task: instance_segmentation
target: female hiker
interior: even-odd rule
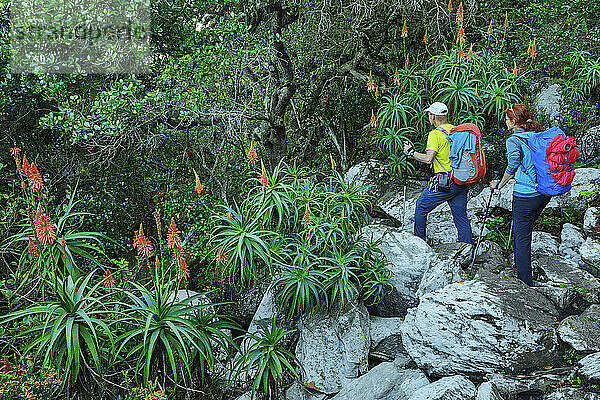
[[[513,191],[512,211],[515,245],[514,259],[518,278],[528,285],[533,286],[531,263],[531,247],[533,227],[534,223],[550,200],[550,196],[542,194],[536,189],[536,175],[530,150],[527,144],[527,139],[535,133],[545,130],[540,123],[531,119],[531,113],[528,107],[522,104],[516,104],[509,107],[505,112],[505,122],[510,134],[506,142],[508,164],[502,179],[490,181],[490,188],[502,189],[510,179],[514,177],[516,182]]]

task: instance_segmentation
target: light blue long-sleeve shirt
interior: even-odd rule
[[[508,164],[505,172],[514,176],[516,183],[513,190],[514,195],[520,197],[534,197],[542,194],[536,188],[536,174],[532,159],[530,148],[521,140],[514,136],[519,136],[527,139],[536,133],[534,132],[527,132],[522,128],[518,130],[506,140],[506,144]]]

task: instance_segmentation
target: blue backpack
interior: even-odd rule
[[[570,190],[575,173],[574,164],[579,155],[579,151],[573,138],[568,137],[559,127],[554,127],[548,130],[534,134],[529,139],[515,135],[519,139],[531,149],[532,160],[536,173],[536,177],[531,177],[524,166],[521,164],[522,170],[532,181],[537,182],[535,186],[523,183],[523,185],[533,188],[543,194],[552,196],[563,194]]]

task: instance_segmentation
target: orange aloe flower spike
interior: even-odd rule
[[[407,38],[408,36],[408,34],[406,21],[405,19],[402,29],[401,37],[403,38]]]
[[[457,36],[457,43],[461,42],[461,43],[465,41],[465,34],[464,29],[462,24],[461,23]]]
[[[336,169],[336,164],[334,159],[333,158],[332,154],[330,152],[330,160],[332,172],[332,176],[333,175],[335,176],[337,172]]]
[[[179,235],[181,233],[177,228],[174,219],[172,217],[170,225],[168,229],[167,238],[167,243],[168,247],[172,249],[178,247],[176,248],[181,248],[183,244],[181,239]]]
[[[262,158],[261,161],[261,165],[262,173],[260,182],[262,187],[262,190],[265,191],[268,185],[269,181],[264,164]]]
[[[427,28],[425,34],[423,38],[423,41],[427,46],[429,38]]]
[[[503,28],[507,28],[508,26],[508,15],[506,11],[505,16],[505,18],[503,26],[505,27]]]
[[[258,157],[256,151],[254,147],[253,141],[251,141],[251,144],[247,157],[250,164],[254,165],[258,159]]]
[[[203,189],[203,187],[201,183],[198,175],[194,168],[193,167],[193,171],[195,176],[195,191],[200,195]]]
[[[51,219],[45,214],[41,213],[36,219],[35,225],[36,231],[36,236],[39,242],[44,246],[50,244],[55,241],[56,235],[55,228]]]
[[[374,80],[372,76],[372,72],[370,71],[367,83],[367,90],[370,92],[374,90],[375,88],[375,84]]]
[[[44,187],[42,178],[35,164],[36,163],[31,163],[29,167],[29,184],[32,190],[35,192],[39,191]]]
[[[374,127],[374,129],[377,125],[376,118],[374,114],[374,112],[372,109],[372,113],[370,123],[371,127]]]
[[[448,4],[448,8],[449,14],[452,13],[453,9],[452,2],[452,0],[449,0]]]
[[[302,222],[302,226],[310,231],[311,227],[313,223],[311,218],[309,208],[309,204],[307,203],[305,210],[305,211]]]
[[[491,19],[488,27],[487,32],[488,37],[492,35],[493,31],[492,25],[492,21]]]
[[[115,289],[116,287],[116,282],[110,270],[106,269],[104,284],[105,290],[109,291]]]
[[[464,17],[464,12],[463,5],[462,1],[461,1],[457,10],[456,18],[456,22],[462,24]]]
[[[38,251],[31,237],[29,237],[28,240],[28,252],[30,257],[32,258],[36,258],[38,254]]]

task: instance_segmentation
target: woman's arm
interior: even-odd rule
[[[505,186],[508,182],[508,181],[514,177],[514,174],[508,174],[506,171],[500,181],[496,180],[491,181],[490,183],[490,187],[492,190],[495,189],[500,189]]]
[[[509,137],[506,142],[507,153],[508,163],[507,167],[501,180],[493,180],[490,184],[490,189],[500,189],[506,185],[509,180],[513,178],[518,168],[521,163],[522,153],[521,155],[520,144],[517,139],[511,138]]]

